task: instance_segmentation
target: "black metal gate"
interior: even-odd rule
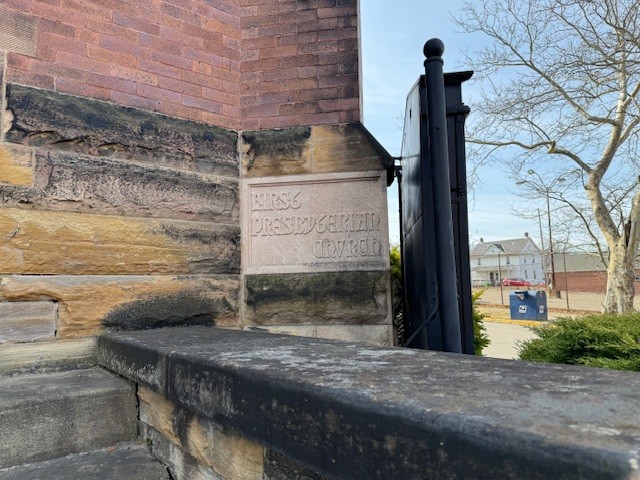
[[[464,124],[469,108],[462,103],[461,84],[472,76],[472,72],[442,74],[442,53],[445,47],[438,39],[432,39],[425,46],[425,76],[421,76],[407,97],[401,163],[397,171],[400,201],[401,239],[405,299],[404,306],[404,318],[408,333],[405,346],[416,348],[474,354],[469,255],[466,172],[464,136]]]

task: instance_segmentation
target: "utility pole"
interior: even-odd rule
[[[538,183],[531,182],[527,180],[522,180],[515,183],[518,185],[522,185],[527,183],[532,184],[537,191],[544,194],[546,199],[549,241],[549,252],[551,268],[551,282],[556,298],[561,298],[561,292],[557,287],[555,275],[555,269],[551,221],[550,196],[553,187],[557,184],[565,181],[565,177],[560,177],[556,179],[549,185],[546,184],[543,179],[535,170],[529,169],[527,172],[528,175],[534,175],[538,178]],[[541,238],[541,242],[543,237],[542,234],[541,222],[540,221]],[[540,214],[538,210],[539,220],[540,218]]]
[[[504,305],[503,285],[502,281],[501,270],[501,254],[504,250],[501,244],[499,245],[495,245],[499,248],[498,253],[498,281],[500,286],[501,300],[501,304]]]
[[[556,282],[554,256],[551,225],[550,199],[549,190],[547,187],[546,192],[546,197],[548,218],[549,240],[549,249],[551,268],[551,280],[555,294],[556,298],[561,298],[561,294]]]
[[[544,258],[545,248],[543,231],[542,224],[542,218],[541,213],[539,208],[537,212],[539,226],[541,249],[543,253],[542,259],[542,263],[543,275],[546,270],[545,262]]]

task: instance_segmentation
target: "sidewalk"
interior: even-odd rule
[[[526,340],[536,338],[536,336],[528,327],[518,324],[514,324],[500,322],[500,323],[490,321],[485,318],[484,325],[491,342],[489,346],[485,348],[483,352],[484,356],[495,358],[514,359],[518,359],[518,344]]]
[[[559,299],[549,294],[548,290],[544,290],[547,294],[547,303],[551,314],[553,309],[563,313],[578,311],[586,312],[587,311],[600,312],[604,301],[604,293],[568,292],[568,300],[567,297],[567,292],[561,291],[562,298]],[[517,289],[513,287],[503,287],[502,295],[499,287],[491,287],[486,289],[478,301],[478,305],[487,304],[509,306],[509,294]],[[635,307],[640,310],[640,295],[636,295],[634,302]],[[567,309],[567,300],[569,305],[569,309]]]

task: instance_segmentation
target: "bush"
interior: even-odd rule
[[[472,293],[472,314],[473,320],[474,342],[474,351],[475,355],[481,356],[483,349],[491,343],[488,335],[487,335],[483,320],[486,316],[478,311],[476,307],[476,301],[481,297],[485,290],[481,290]]]
[[[559,318],[553,323],[532,328],[539,338],[523,342],[520,346],[520,359],[541,362],[580,365],[621,370],[640,371],[640,311],[623,315],[609,314],[593,315],[577,318],[565,317]]]
[[[390,252],[390,270],[392,281],[393,313],[393,318],[394,326],[397,338],[396,339],[398,345],[403,345],[408,337],[407,326],[404,320],[402,300],[403,302],[403,283],[400,247],[397,245],[391,247]],[[482,350],[489,345],[490,341],[483,323],[483,318],[486,317],[475,308],[475,303],[485,290],[481,290],[472,294],[473,313],[474,351],[475,355],[482,355]]]
[[[393,322],[396,338],[395,340],[397,345],[403,345],[407,339],[407,327],[403,313],[403,301],[404,295],[401,260],[400,245],[393,245],[390,250],[390,267],[392,294],[392,308]]]
[[[402,275],[401,256],[400,249],[400,245],[395,245],[390,248],[390,271],[392,278],[400,284],[403,282]]]

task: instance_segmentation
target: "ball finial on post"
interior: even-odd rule
[[[431,57],[440,57],[443,55],[445,48],[444,44],[441,39],[436,38],[432,38],[425,43],[423,50],[424,55],[428,58]]]

